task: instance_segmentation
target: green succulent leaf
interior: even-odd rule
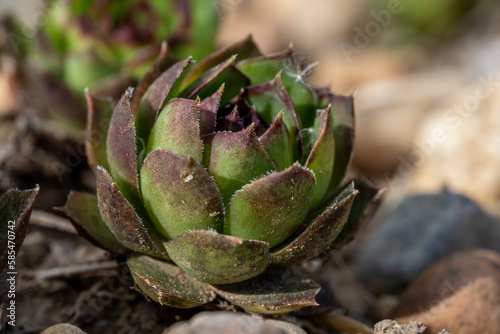
[[[222,84],[220,88],[216,92],[210,96],[202,100],[200,104],[200,136],[202,137],[208,134],[215,132],[217,116],[217,113],[225,86]]]
[[[195,230],[186,233],[165,244],[166,249],[174,262],[181,268],[195,278],[203,282],[215,284],[223,284],[240,282],[255,276],[263,272],[269,264],[269,244],[265,242],[253,240],[247,240],[232,236],[222,235],[213,231],[203,230]]]
[[[108,250],[112,253],[120,254],[124,254],[130,251],[119,242],[106,225],[101,216],[98,205],[98,200],[96,195],[82,192],[71,192],[68,196],[66,204],[62,208],[55,208],[64,214],[71,222],[75,227],[80,235],[84,236],[88,240],[98,247]]]
[[[259,139],[271,159],[275,163],[279,170],[283,170],[293,164],[293,153],[292,144],[288,130],[283,120],[283,113],[281,110],[272,124]]]
[[[196,280],[176,266],[160,260],[152,258],[146,255],[133,254],[128,260],[128,264],[135,282],[140,289],[142,291],[153,300],[165,305],[177,308],[190,308],[202,305],[210,302],[214,300],[216,296],[214,289],[209,285]]]
[[[169,258],[162,245],[163,239],[148,221],[139,217],[134,208],[122,193],[107,171],[98,165],[97,172],[97,195],[101,216],[106,225],[113,235],[121,244],[130,249],[137,252],[148,254],[152,256],[163,258]]]
[[[200,135],[200,122],[199,124],[200,112],[199,110],[200,100],[193,100],[176,98],[169,101],[158,117],[152,129],[148,143],[148,153],[159,148],[168,149],[178,154],[193,157],[199,164],[202,159],[203,144]]]
[[[8,267],[8,263],[9,255],[13,253],[9,251],[13,245],[14,254],[17,254],[23,242],[27,232],[32,209],[35,199],[39,192],[39,186],[30,190],[24,190],[10,189],[0,197],[0,278],[6,271],[14,271],[16,270]],[[0,287],[0,295],[4,293],[3,283],[6,282],[2,280]]]
[[[110,123],[107,139],[107,152],[109,168],[112,176],[121,191],[125,196],[129,200],[137,207],[140,206],[140,199],[137,170],[136,149],[136,137],[134,119],[131,112],[131,106],[130,93],[128,90],[122,97],[115,108]]]
[[[315,258],[331,246],[343,229],[349,218],[350,211],[358,191],[354,187],[352,182],[348,187],[344,189],[340,195],[336,198],[332,204],[304,230],[299,232],[281,247],[272,250],[271,255],[272,263],[281,265],[285,264],[296,263]]]
[[[270,268],[260,275],[246,281],[234,284],[217,286],[217,294],[231,302],[233,304],[239,306],[249,312],[255,312],[265,314],[280,314],[295,311],[306,306],[318,306],[314,298],[320,289],[319,285],[307,278],[307,274],[298,268],[293,267],[288,269],[278,268]]]
[[[335,241],[335,246],[339,247],[351,241],[356,233],[359,229],[364,221],[372,216],[375,212],[380,204],[385,190],[377,188],[363,181],[357,180],[350,183],[354,183],[354,186],[358,189],[360,194],[357,196],[352,205],[347,223],[341,233]],[[348,185],[346,189],[352,186]],[[344,190],[341,194],[345,192]]]
[[[159,149],[150,153],[144,163],[141,173],[141,188],[146,208],[157,230],[167,238],[171,239],[189,230],[198,229],[212,229],[222,231],[223,213],[223,205],[216,185],[212,177],[191,157],[186,157],[164,149]]]
[[[236,236],[246,239],[260,240],[268,242],[273,247],[279,244],[292,234],[303,221],[307,214],[316,182],[313,173],[295,164],[283,171],[270,174],[247,185],[235,194],[226,211],[226,219],[224,225],[224,234]]]
[[[314,172],[317,183],[311,203],[311,208],[315,208],[318,204],[322,202],[327,191],[329,183],[331,179],[334,166],[334,157],[335,149],[334,134],[331,125],[331,106],[329,106],[324,110],[319,112],[320,126],[316,141],[310,153],[306,163],[306,167]]]
[[[283,69],[287,62],[291,61],[292,53],[292,47],[291,45],[285,50],[274,54],[257,56],[246,59],[240,58],[236,65],[239,70],[249,77],[253,85],[259,85],[271,81],[279,71]]]
[[[252,180],[276,169],[276,167],[265,151],[255,134],[253,124],[247,128],[238,132],[221,132],[212,134],[204,137],[204,144],[205,148],[203,156],[203,165],[207,167],[208,173],[213,176],[221,193],[224,202],[228,203],[234,193]]]

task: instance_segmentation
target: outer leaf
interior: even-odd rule
[[[255,181],[246,186],[235,194],[227,209],[224,227],[224,234],[236,236],[246,239],[250,239],[266,241],[273,247],[279,244],[292,234],[303,221],[307,214],[316,182],[313,173],[295,164],[284,171],[271,174]]]
[[[319,285],[309,279],[303,271],[297,268],[289,268],[285,270],[280,268],[269,268],[266,272],[252,279],[239,283],[221,286],[217,286],[217,293],[222,297],[228,300],[233,304],[241,307],[247,311],[268,314],[277,314],[291,312],[306,306],[317,306],[314,296],[318,293],[320,289]]]
[[[213,231],[201,230],[194,230],[181,235],[165,245],[166,248],[173,261],[181,268],[200,281],[215,284],[223,284],[240,282],[255,276],[263,272],[269,264],[269,244],[261,241],[246,240],[232,236],[221,235]]]
[[[136,160],[136,139],[134,121],[131,111],[130,98],[130,93],[128,90],[118,103],[113,113],[110,124],[107,139],[107,155],[111,174],[116,182],[121,191],[133,204],[138,205],[140,202],[140,196],[138,188],[137,161]]]
[[[216,125],[217,113],[222,95],[225,86],[223,83],[221,86],[215,93],[201,101],[200,106],[200,136],[202,137],[206,135],[215,131]]]
[[[15,271],[15,268],[8,266],[8,259],[12,249],[16,255],[26,235],[28,229],[30,216],[35,199],[39,191],[39,186],[30,190],[24,190],[10,189],[0,197],[0,277],[6,272]],[[4,289],[0,285],[0,296]],[[12,244],[14,248],[11,248]],[[2,284],[5,282],[2,280]]]
[[[172,99],[165,107],[159,115],[152,129],[148,143],[148,153],[159,148],[168,149],[178,154],[193,157],[197,162],[201,162],[203,146],[200,136],[199,111],[200,100],[178,99]]]
[[[128,259],[128,264],[135,282],[139,287],[147,296],[163,305],[179,308],[190,308],[202,305],[210,302],[215,299],[216,295],[213,288],[210,285],[202,283],[194,279],[178,267],[163,261],[152,258],[148,256],[135,254]]]
[[[96,195],[82,192],[71,192],[64,207],[59,208],[55,208],[66,216],[76,228],[79,234],[98,247],[106,249],[112,253],[123,254],[130,251],[118,241],[111,232],[102,219],[99,211],[98,202]]]
[[[167,150],[160,149],[150,153],[146,159],[141,172],[141,187],[146,208],[157,230],[166,237],[171,239],[189,230],[196,229],[209,229],[222,230],[223,212],[222,202],[215,182],[205,170],[191,157],[182,156]]]
[[[167,43],[164,41],[161,45],[160,52],[156,60],[153,64],[142,77],[135,88],[133,96],[131,102],[131,110],[134,117],[136,117],[139,110],[139,106],[144,96],[151,85],[158,77],[161,73],[160,69],[164,66],[169,66],[172,61],[168,61],[169,48]]]
[[[271,255],[273,264],[284,264],[297,263],[314,258],[322,253],[331,246],[334,241],[341,232],[348,220],[352,205],[358,192],[355,188],[352,182],[327,209],[318,217],[303,231],[279,248],[272,251]]]
[[[151,255],[156,257],[169,258],[162,246],[163,241],[161,237],[148,222],[140,218],[130,203],[120,191],[116,184],[106,170],[98,165],[97,174],[97,196],[99,205],[99,209],[103,220],[108,228],[117,240],[126,247],[134,251]]]
[[[222,62],[232,56],[236,54],[238,55],[239,59],[243,59],[260,56],[261,54],[250,35],[246,39],[239,43],[233,44],[225,48],[215,52],[201,61],[195,66],[190,71],[183,81],[183,88],[187,87],[193,83],[201,77],[214,66]]]
[[[320,113],[319,116],[321,118],[319,132],[315,143],[310,153],[305,166],[314,172],[317,181],[317,185],[315,189],[311,203],[311,207],[314,208],[320,203],[324,201],[324,197],[328,189],[328,186],[332,176],[334,165],[335,144],[334,139],[334,134],[331,125],[331,106],[328,106],[325,110]]]
[[[335,94],[325,90],[319,92],[320,99],[320,104],[322,109],[331,103],[332,107],[332,115],[331,120],[333,129],[335,136],[335,162],[333,174],[329,186],[328,195],[334,194],[338,186],[342,181],[352,158],[354,143],[354,115],[353,100],[352,96],[344,96]]]
[[[204,143],[205,147],[203,159],[203,163],[207,168],[208,172],[213,176],[221,193],[225,203],[229,202],[232,195],[253,179],[260,177],[270,171],[276,169],[274,164],[267,154],[257,138],[252,125],[245,129],[239,132],[222,132],[209,135],[204,138]]]
[[[384,190],[374,187],[363,181],[356,180],[352,182],[350,182],[355,184],[356,189],[358,189],[360,193],[353,202],[349,218],[344,228],[341,233],[335,241],[335,246],[339,247],[347,243],[352,240],[364,221],[372,216],[379,206],[383,196]]]
[[[279,170],[283,170],[293,164],[293,151],[290,136],[287,128],[283,120],[283,112],[281,111],[271,125],[259,139],[269,156],[277,166]]]
[[[85,137],[85,150],[88,163],[95,174],[98,165],[99,165],[109,168],[106,154],[106,141],[108,128],[103,124],[104,114],[101,109],[97,109],[96,102],[86,89],[85,94],[87,105],[87,119]]]

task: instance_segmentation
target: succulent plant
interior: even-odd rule
[[[23,242],[27,232],[32,209],[36,197],[39,191],[39,187],[29,190],[24,190],[10,189],[0,197],[0,290],[0,296],[10,290],[11,280],[6,280],[11,276],[15,276],[16,269],[15,258]]]
[[[263,55],[250,38],[214,53],[197,63],[188,58],[159,73],[154,65],[136,88],[127,90],[115,107],[107,129],[102,129],[93,98],[88,93],[87,153],[89,162],[97,176],[97,195],[78,192],[71,193],[65,206],[61,209],[82,234],[98,246],[128,257],[128,265],[137,285],[146,295],[163,304],[183,308],[198,306],[212,301],[218,295],[247,310],[264,313],[283,313],[316,304],[314,299],[319,287],[292,265],[318,256],[328,248],[341,245],[349,239],[361,221],[373,208],[379,197],[379,191],[359,182],[363,195],[355,200],[358,191],[354,182],[341,183],[349,163],[353,146],[353,109],[352,98],[313,88],[305,81],[305,71],[300,69],[294,60],[292,48],[272,55]],[[168,56],[163,53],[157,62]]]

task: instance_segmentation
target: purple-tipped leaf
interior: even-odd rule
[[[169,54],[169,48],[166,42],[162,42],[160,52],[156,60],[153,64],[148,70],[142,77],[136,87],[132,98],[131,105],[132,114],[136,116],[139,110],[139,106],[141,102],[143,97],[152,83],[156,80],[161,73],[161,69],[163,66],[168,64]]]
[[[318,305],[314,298],[320,289],[319,285],[307,277],[306,273],[298,268],[294,267],[290,268],[270,268],[264,273],[249,280],[239,283],[227,285],[217,286],[217,294],[249,312],[253,312],[265,314],[278,314],[292,312],[306,306],[316,306]]]
[[[134,208],[121,192],[116,184],[106,170],[99,166],[97,170],[97,195],[100,213],[103,220],[110,231],[119,242],[126,247],[136,252],[143,253],[162,258],[169,258],[162,245],[163,239],[148,221],[141,219]]]
[[[358,192],[351,183],[327,209],[309,225],[306,229],[302,231],[290,241],[277,249],[273,249],[271,253],[272,263],[277,264],[284,264],[297,263],[317,257],[332,245],[334,241],[341,232],[348,220],[352,205]]]
[[[281,80],[281,72],[279,72],[271,82],[249,87],[247,90],[247,96],[249,100],[255,107],[259,113],[268,124],[272,124],[280,111],[283,111],[283,120],[288,130],[294,150],[294,160],[298,160],[302,153],[302,139],[299,133],[301,128],[301,124],[293,103],[286,89]]]
[[[171,239],[189,230],[200,229],[214,229],[218,231],[222,231],[223,213],[223,205],[216,185],[212,177],[193,158],[180,155],[168,150],[161,149],[151,152],[147,158],[141,171],[141,187],[146,208],[157,230],[167,238]]]
[[[165,246],[173,261],[181,268],[195,278],[203,282],[214,284],[223,284],[234,283],[246,280],[255,276],[263,272],[269,264],[269,244],[261,241],[247,240],[232,236],[222,235],[213,231],[203,230],[194,230],[184,234],[165,244]]]
[[[283,170],[292,165],[293,161],[293,151],[290,136],[287,128],[283,120],[283,112],[281,111],[271,125],[259,139],[269,156],[277,166],[279,170]]]
[[[232,112],[228,115],[217,120],[216,131],[219,132],[226,131],[233,132],[237,132],[243,130],[243,124],[238,114],[238,108],[239,107],[235,106]]]
[[[163,305],[178,308],[190,308],[202,305],[210,302],[214,300],[216,296],[214,288],[207,284],[198,281],[194,279],[178,267],[163,261],[152,258],[148,256],[135,254],[128,259],[128,265],[136,284],[140,290],[153,300]]]
[[[311,207],[314,208],[323,201],[328,190],[328,186],[332,176],[334,166],[335,148],[334,135],[331,124],[331,108],[329,104],[327,108],[319,113],[320,121],[319,130],[316,141],[310,153],[306,163],[306,167],[314,172],[316,178],[317,184],[312,198]]]
[[[213,176],[222,195],[224,202],[228,203],[232,195],[253,179],[260,177],[271,171],[276,169],[276,167],[265,151],[255,134],[253,128],[253,124],[246,129],[239,132],[222,132],[209,135],[204,138],[204,144],[203,165],[207,167],[209,174]]]
[[[130,93],[128,90],[122,97],[115,108],[112,116],[108,132],[107,141],[107,154],[110,173],[123,194],[136,206],[140,201],[140,196],[138,186],[138,180],[136,154],[136,137],[134,121],[131,111],[131,106]]]
[[[245,87],[250,84],[249,79],[234,66],[236,57],[236,55],[234,55],[208,72],[202,77],[193,83],[179,94],[180,97],[194,98],[196,97],[205,98],[209,96],[223,84],[225,84],[225,93],[221,99],[221,105],[225,105],[234,96],[239,92],[242,87]]]
[[[202,137],[208,134],[215,132],[216,125],[217,113],[224,90],[225,85],[223,84],[215,93],[208,97],[202,100],[200,104],[200,136]]]
[[[151,129],[162,106],[170,91],[188,65],[190,64],[191,58],[180,61],[169,68],[156,79],[149,88],[141,102],[136,119],[139,134],[147,140],[147,132]]]
[[[226,219],[224,225],[224,234],[236,236],[246,239],[266,241],[273,247],[281,243],[292,234],[303,221],[307,215],[315,185],[315,179],[312,173],[296,164],[285,170],[265,176],[247,185],[235,194],[226,211]]]
[[[181,155],[193,157],[197,162],[201,162],[202,158],[203,145],[200,137],[199,110],[200,101],[177,98],[171,100],[160,113],[151,131],[148,143],[148,152],[161,148],[170,150]]]
[[[56,209],[64,214],[72,223],[80,235],[81,235],[93,244],[99,247],[107,250],[115,254],[124,254],[130,251],[118,241],[111,232],[102,219],[99,209],[96,195],[82,192],[71,192],[68,196],[67,202],[64,206]]]

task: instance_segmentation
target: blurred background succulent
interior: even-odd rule
[[[155,1],[131,0],[124,1],[108,0],[84,1],[80,0],[56,1],[47,2],[43,20],[36,28],[33,39],[26,36],[27,27],[20,21],[10,21],[9,26],[11,41],[19,59],[24,59],[22,63],[27,79],[36,84],[34,92],[39,92],[46,105],[46,110],[52,119],[62,122],[63,126],[69,129],[73,128],[78,136],[78,129],[83,129],[85,121],[83,91],[87,86],[104,98],[119,97],[125,88],[136,83],[154,61],[163,41],[168,42],[173,57],[199,56],[213,51],[215,34],[218,20],[216,2],[195,0]]]
[[[349,240],[360,222],[374,207],[379,198],[379,191],[363,183],[342,183],[352,154],[354,117],[352,97],[337,95],[325,89],[315,89],[308,84],[306,76],[310,66],[303,68],[295,61],[291,47],[276,54],[262,55],[250,38],[216,52],[196,63],[189,58],[172,64],[165,72],[158,71],[158,65],[168,59],[168,50],[164,49],[156,63],[134,89],[127,90],[116,106],[107,129],[102,128],[92,97],[88,93],[87,156],[97,176],[97,196],[79,192],[72,192],[62,209],[81,233],[96,244],[113,252],[130,255],[127,262],[138,286],[146,295],[163,304],[184,308],[208,303],[218,295],[247,310],[265,313],[281,313],[316,304],[314,299],[319,287],[310,280],[293,275],[295,282],[283,279],[284,272],[266,271],[269,265],[289,265],[316,257],[332,246],[338,246]]]

